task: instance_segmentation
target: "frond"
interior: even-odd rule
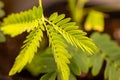
[[[96,45],[97,45],[99,49],[99,53],[94,55],[93,56],[91,61],[90,61],[92,65],[91,68],[92,66],[92,73],[94,76],[97,75],[102,67],[103,61],[106,61],[106,65],[104,75],[105,79],[112,80],[119,80],[120,76],[120,48],[115,42],[110,39],[109,35],[106,34],[94,33],[91,37]]]
[[[18,72],[19,72],[23,69],[26,64],[31,62],[34,56],[34,53],[38,52],[37,51],[37,47],[41,46],[40,45],[41,38],[43,37],[43,33],[41,29],[39,28],[41,27],[38,27],[34,29],[27,37],[27,38],[24,43],[26,44],[22,46],[22,49],[20,53],[17,57],[13,66],[9,74],[9,75],[13,75]]]
[[[63,36],[67,41],[68,42],[73,45],[80,48],[84,51],[86,51],[92,54],[93,52],[94,54],[94,51],[98,50],[97,49],[93,42],[92,41],[92,40],[87,37],[86,38],[86,33],[81,30],[79,30],[79,27],[74,24],[76,23],[72,22],[68,22],[70,21],[70,18],[65,18],[64,20],[65,15],[64,14],[58,15],[57,13],[53,13],[55,14],[51,15],[49,19],[51,21],[49,23],[53,26],[55,30],[57,30],[62,36],[63,34]],[[53,19],[51,16],[55,15]]]
[[[66,45],[64,42],[64,41],[61,37],[54,29],[52,26],[48,25],[47,27],[46,25],[48,35],[49,37],[50,44],[52,47],[52,48],[54,55],[55,61],[57,65],[58,71],[60,72],[61,76],[62,79],[60,80],[68,80],[69,79],[70,71],[68,65],[70,63],[69,58],[71,58],[71,56],[66,49],[67,46]]]
[[[29,31],[34,29],[36,27],[40,25],[41,21],[40,18],[41,20],[42,14],[42,8],[40,7],[36,8],[38,7],[33,7],[33,9],[26,11],[14,14],[12,14],[3,20],[3,24],[1,25],[4,26],[0,29],[5,33],[3,34],[8,34],[12,36],[13,37],[18,35],[24,32],[25,31],[29,32]]]

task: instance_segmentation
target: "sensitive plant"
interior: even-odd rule
[[[104,71],[104,79],[107,80],[105,79],[112,80],[119,80],[120,78],[119,61],[120,61],[119,57],[120,53],[120,48],[116,42],[111,39],[110,35],[101,33],[93,33],[90,35],[94,42],[97,46],[99,50],[98,51],[95,55],[91,56],[87,56],[83,54],[81,56],[87,61],[85,62],[81,60],[79,61],[80,65],[79,63],[80,68],[80,69],[77,70],[77,67],[76,70],[77,71],[79,71],[81,69],[82,72],[87,73],[88,73],[89,70],[91,70],[91,74],[94,76],[97,76],[100,72],[101,70]],[[108,12],[110,12],[114,11],[113,9],[109,10],[105,9],[101,8],[103,9],[98,8],[98,10],[96,7],[90,8],[92,7],[88,8],[85,8],[85,2],[86,4],[87,0],[78,0],[78,2],[77,4],[83,4],[81,5],[76,5],[76,3],[75,0],[68,0],[69,2],[69,4],[72,16],[73,16],[73,20],[77,22],[79,24],[83,23],[82,22],[82,19],[84,19],[84,16],[87,15],[84,25],[84,29],[89,32],[90,30],[92,33],[93,29],[94,31],[103,32],[104,30],[104,17],[106,14],[100,11]],[[82,14],[82,16],[78,16],[75,14]],[[103,69],[103,66],[105,66],[105,69]],[[83,64],[82,63],[85,63],[87,64]],[[76,58],[78,56],[77,54]],[[80,67],[81,63],[82,65],[82,67],[81,65]],[[81,59],[83,58],[78,58]],[[80,53],[82,53],[81,51]]]
[[[3,19],[1,30],[5,34],[9,35],[12,37],[14,37],[26,31],[30,34],[27,36],[25,41],[23,42],[24,44],[21,48],[21,50],[19,54],[16,58],[15,62],[12,68],[9,73],[10,77],[11,76],[17,73],[21,72],[21,71],[27,64],[31,63],[31,62],[34,57],[35,53],[37,53],[38,46],[39,48],[40,46],[40,42],[41,42],[44,35],[43,31],[44,32],[46,32],[49,39],[49,45],[52,49],[53,54],[56,65],[57,66],[56,73],[49,74],[52,75],[56,75],[58,80],[69,80],[70,74],[71,73],[70,69],[68,65],[69,65],[71,61],[69,60],[73,57],[72,56],[67,49],[67,45],[66,42],[78,48],[91,54],[93,54],[97,49],[97,48],[91,39],[90,39],[86,36],[86,32],[84,32],[81,30],[80,30],[78,26],[76,26],[75,22],[71,22],[70,19],[71,18],[65,18],[65,14],[60,14],[59,16],[57,12],[51,14],[49,18],[45,18],[44,15],[42,5],[42,0],[39,0],[39,5],[38,7],[34,7],[31,9],[27,11],[19,12],[21,13],[12,14],[7,17]],[[45,75],[48,76],[50,75]]]
[[[65,14],[59,14],[56,12],[52,14],[47,18],[45,17],[43,12],[41,0],[39,0],[39,5],[38,7],[34,7],[31,9],[27,11],[20,11],[22,12],[16,14],[12,14],[7,17],[3,19],[3,21],[1,25],[1,31],[5,34],[9,35],[12,37],[18,36],[24,32],[28,32],[30,34],[25,38],[27,39],[23,42],[24,44],[21,48],[21,50],[15,61],[14,65],[9,73],[10,76],[20,72],[25,68],[29,71],[30,71],[32,75],[37,76],[40,74],[45,74],[39,79],[42,80],[77,80],[75,76],[79,76],[83,73],[88,73],[90,69],[91,70],[91,74],[94,76],[98,75],[104,64],[103,65],[104,61],[106,64],[104,72],[104,78],[110,80],[119,80],[120,71],[119,70],[119,64],[120,58],[119,60],[120,51],[119,47],[115,42],[110,39],[109,35],[101,33],[93,33],[89,39],[86,35],[86,34],[87,33],[80,29],[78,25],[82,23],[83,16],[86,14],[86,9],[85,11],[84,6],[87,1],[88,0],[78,0],[77,6],[74,4],[76,4],[75,0],[67,0],[69,1],[69,5],[73,19],[75,22],[71,22],[71,18],[67,18],[66,19]],[[89,31],[94,30],[100,31],[100,32],[104,30],[104,17],[102,12],[91,9],[90,9],[86,20],[84,26],[85,24],[85,30]],[[49,41],[49,47],[42,51],[38,49],[41,47],[41,43],[45,35],[46,33]],[[87,55],[89,54],[95,54],[93,55]],[[78,24],[76,25],[75,21]],[[97,46],[98,48],[95,47]]]
[[[94,42],[97,46],[99,50],[94,55],[90,56],[89,57],[88,53],[84,52],[80,49],[76,49],[75,47],[71,46],[68,47],[68,51],[70,51],[72,58],[71,57],[69,67],[71,72],[69,80],[77,80],[76,76],[81,76],[82,73],[87,74],[88,72],[92,74],[93,76],[97,76],[100,72],[105,64],[103,63],[107,63],[106,64],[104,72],[104,79],[113,80],[119,80],[120,76],[120,63],[119,65],[120,59],[120,48],[115,41],[111,40],[111,39],[108,34],[103,34],[96,32],[89,37],[94,41]],[[26,68],[32,75],[37,76],[40,74],[46,74],[41,77],[41,80],[49,80],[47,79],[55,80],[56,75],[53,75],[57,73],[56,72],[57,66],[56,68],[55,61],[53,59],[52,50],[51,48],[47,48],[46,50],[42,52],[37,52],[43,54],[37,54],[33,59],[33,60]],[[104,42],[102,41],[103,39],[104,41]]]

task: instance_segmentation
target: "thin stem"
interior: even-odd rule
[[[43,10],[42,5],[42,0],[39,0],[39,5]],[[44,23],[44,14],[42,12],[42,20]]]
[[[42,7],[42,0],[39,0],[39,6]]]

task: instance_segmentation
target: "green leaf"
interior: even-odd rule
[[[5,42],[6,38],[5,40],[5,37],[1,31],[0,32],[0,42]]]
[[[69,80],[78,80],[75,78],[77,77],[72,74],[70,74],[70,76]]]
[[[47,27],[47,33],[49,38],[50,44],[52,47],[52,48],[54,55],[55,61],[57,65],[57,68],[59,73],[58,74],[60,73],[61,79],[62,80],[68,80],[69,78],[70,72],[68,64],[70,63],[69,58],[71,58],[71,56],[66,49],[66,45],[64,41],[61,37],[54,29],[52,26],[49,25],[45,27]]]
[[[5,14],[4,10],[1,9],[4,7],[4,4],[1,0],[0,2],[0,18],[4,16]]]
[[[116,67],[112,64],[108,62],[105,70],[104,75],[105,79],[112,80],[119,80],[120,78],[120,72],[119,68]]]
[[[24,32],[25,31],[29,32],[34,29],[34,28],[40,26],[38,25],[43,23],[41,22],[42,14],[42,8],[40,7],[36,8],[38,7],[33,7],[33,9],[31,10],[26,11],[15,14],[12,14],[5,18],[4,18],[1,30],[2,30],[4,34],[7,34],[12,36],[13,37],[18,35]]]
[[[41,46],[40,45],[39,41],[40,43],[42,36],[43,38],[43,34],[40,28],[39,27],[35,29],[30,33],[31,34],[27,36],[27,40],[25,41],[25,45],[22,46],[22,50],[21,50],[19,55],[18,55],[12,68],[9,73],[10,76],[15,74],[15,73],[19,72],[23,69],[25,65],[31,62],[34,56],[34,53],[38,52],[37,51],[37,47]]]
[[[103,61],[102,57],[100,56],[102,55],[97,54],[99,55],[94,55],[90,58],[93,58],[91,62],[93,64],[92,67],[92,75],[94,76],[98,75],[98,74],[100,71],[102,67]]]
[[[87,55],[85,54],[87,53],[85,53],[79,49],[77,51],[76,49],[76,53],[73,55],[73,57],[75,60],[81,71],[82,72],[87,73],[89,70],[90,65],[89,64],[89,59]]]
[[[82,73],[81,72],[79,65],[77,64],[75,59],[73,58],[69,61],[71,62],[69,66],[71,70],[72,73],[78,76]]]
[[[92,10],[91,10],[86,20],[85,25],[85,29],[88,31],[92,30],[96,30],[102,32],[104,29],[104,18],[103,13],[98,11]]]
[[[37,76],[41,73],[46,73],[55,72],[57,68],[55,62],[52,52],[52,49],[51,48],[47,48],[44,52],[38,52],[35,56],[32,61],[28,66],[27,64],[27,69],[32,75]]]
[[[3,2],[1,0],[0,2],[0,8],[3,8],[4,6]]]
[[[87,55],[87,53],[83,52],[81,49],[78,48],[75,48],[75,47],[71,46],[68,47],[68,50],[72,54],[72,59],[70,60],[71,62],[70,64],[72,64],[73,61],[75,64],[73,64],[73,67],[74,67],[74,65],[77,66],[77,68],[76,67],[73,69],[79,73],[84,72],[84,73],[88,73],[89,69],[91,67],[91,64],[90,64],[90,59],[89,59],[89,56]],[[77,74],[74,73],[76,75],[78,76]],[[70,68],[71,69],[71,67]],[[73,73],[72,71],[71,71]],[[80,74],[79,75],[80,76]],[[75,65],[76,64],[76,65]]]
[[[120,47],[116,44],[118,43],[116,43],[110,39],[109,35],[105,34],[101,35],[103,34],[96,33],[94,34],[93,34],[91,38],[92,38],[95,43],[99,48],[99,49],[103,51],[104,55],[105,55],[112,59],[112,60],[117,59],[118,59],[118,58],[120,54],[119,55],[120,51]],[[102,41],[103,39],[104,41],[105,42]],[[114,53],[114,54],[113,55],[113,53]]]
[[[53,20],[53,23],[56,23],[63,19],[65,16],[65,14],[62,14],[58,16]]]
[[[0,18],[4,16],[5,14],[5,12],[4,11],[0,9]]]
[[[63,36],[67,41],[68,42],[74,46],[81,48],[83,51],[86,51],[90,53],[90,54],[94,53],[97,49],[95,45],[92,41],[92,40],[87,37],[86,38],[86,33],[81,30],[79,30],[79,27],[74,24],[76,23],[72,22],[69,22],[69,19],[64,19],[65,15],[63,14],[59,15],[53,20],[53,22],[48,21],[48,23],[49,23],[53,26],[56,31],[58,31],[62,36],[63,34]]]
[[[116,69],[112,66],[110,66],[109,71],[109,80],[119,80],[120,78],[120,71]]]
[[[39,79],[41,80],[55,80],[56,78],[56,72],[50,72],[52,73],[48,73],[44,75]]]
[[[55,20],[58,15],[58,13],[56,12],[50,15],[52,16],[49,17],[49,21],[51,21]]]
[[[66,18],[60,21],[55,25],[60,26],[64,24],[65,24],[70,21],[70,18]]]
[[[107,65],[105,69],[104,75],[105,79],[112,80],[119,80],[120,78],[119,74],[120,76],[120,48],[115,42],[110,39],[109,35],[106,34],[94,33],[91,37],[96,44],[98,46],[99,50],[98,54],[95,55],[97,56],[93,58],[93,59],[95,63],[95,61],[97,61],[95,65],[93,65],[93,70],[94,68],[96,69],[92,72],[93,74],[93,75],[97,73],[98,73],[98,71],[103,62],[100,62],[104,60],[105,60]],[[96,68],[94,67],[96,64]],[[93,61],[91,62],[92,63],[93,63]]]

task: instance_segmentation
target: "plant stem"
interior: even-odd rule
[[[39,0],[39,5],[42,9],[43,11],[42,4],[42,0]],[[42,20],[44,23],[44,15],[42,11]]]
[[[42,0],[39,0],[39,6],[42,7]]]

